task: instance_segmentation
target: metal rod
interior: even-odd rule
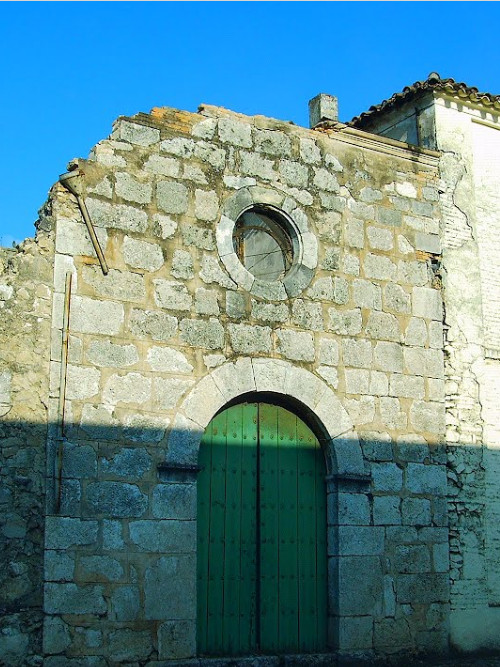
[[[60,386],[58,410],[59,434],[59,443],[57,459],[57,479],[58,487],[57,491],[56,512],[60,511],[62,495],[62,478],[63,460],[65,436],[65,412],[66,394],[69,341],[70,304],[71,300],[72,272],[66,273],[63,313],[62,340],[60,367]]]

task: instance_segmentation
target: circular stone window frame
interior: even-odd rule
[[[231,278],[237,285],[258,298],[273,300],[285,300],[299,295],[310,283],[318,264],[318,246],[316,237],[309,229],[307,216],[292,197],[276,189],[258,186],[250,186],[239,190],[227,198],[223,206],[221,218],[216,228],[216,240],[219,256]],[[292,266],[281,279],[269,282],[258,279],[244,267],[237,255],[233,243],[234,230],[237,222],[241,215],[254,207],[269,211],[276,219],[283,218],[292,241],[293,249]]]

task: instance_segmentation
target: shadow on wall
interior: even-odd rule
[[[0,427],[2,442],[0,544],[0,654],[6,665],[35,665],[42,654],[67,660],[85,655],[122,660],[182,659],[196,655],[196,535],[198,465],[193,464],[193,434],[136,426],[126,428],[97,424],[68,429],[65,442],[50,437],[47,450],[46,426],[5,422]],[[418,436],[393,441],[388,435],[366,432],[351,444],[362,449],[365,470],[364,475],[332,472],[326,476],[323,493],[326,497],[326,546],[327,640],[322,650],[336,650],[346,655],[379,656],[390,654],[444,653],[448,651],[450,596],[449,536],[447,494],[462,493],[452,479],[447,487],[447,455],[445,445],[430,446]],[[218,488],[222,523],[238,498],[224,476],[212,477],[212,488]],[[466,577],[457,558],[461,524],[453,512],[452,583]],[[278,498],[276,530],[285,530],[287,504]],[[177,441],[176,461],[168,458],[168,438]],[[285,462],[278,444],[275,462],[278,476]],[[221,455],[221,468],[235,444],[227,441]],[[475,503],[484,512],[479,478]],[[42,648],[42,603],[46,612],[44,644]],[[465,455],[469,448],[453,448],[453,457]],[[177,445],[185,443],[184,454]],[[248,469],[240,464],[241,475]],[[42,601],[43,577],[46,583]]]

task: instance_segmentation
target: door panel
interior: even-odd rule
[[[201,468],[198,485],[198,652],[211,655],[239,655],[257,652],[270,653],[322,651],[326,645],[327,586],[326,575],[326,497],[324,485],[325,465],[319,443],[310,429],[294,414],[276,405],[260,403],[234,406],[217,415],[208,427],[201,443],[199,463]]]

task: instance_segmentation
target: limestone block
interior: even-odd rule
[[[413,315],[427,319],[442,321],[442,304],[441,293],[437,290],[431,288],[421,287],[415,287],[413,291]]]
[[[405,429],[407,425],[407,415],[402,411],[400,402],[398,398],[380,397],[380,414],[383,425],[390,429],[398,430],[401,429]]]
[[[101,615],[105,613],[107,609],[107,605],[103,595],[103,587],[98,585],[78,586],[72,583],[45,583],[44,603],[45,611],[49,614],[94,614]]]
[[[87,433],[93,438],[105,440],[115,439],[117,435],[120,422],[113,417],[114,407],[100,404],[96,405],[86,404],[82,407],[82,413],[80,422],[80,426],[83,431]]]
[[[97,295],[123,301],[131,301],[135,303],[140,302],[145,298],[146,294],[143,276],[135,273],[110,269],[108,275],[103,275],[100,267],[93,265],[83,267],[82,275],[84,282],[91,286]]]
[[[344,556],[368,556],[381,555],[384,551],[384,528],[371,526],[338,526],[339,546],[339,555]]]
[[[410,421],[414,428],[419,432],[428,432],[440,435],[444,432],[445,413],[443,404],[427,402],[415,401],[411,407],[410,412]]]
[[[96,395],[99,391],[101,372],[97,369],[90,367],[68,365],[67,370],[66,397],[69,400],[82,400]]]
[[[338,635],[338,650],[347,652],[356,651],[371,650],[373,645],[373,618],[370,614],[366,616],[347,616],[339,618]]]
[[[61,618],[46,616],[44,619],[43,646],[44,653],[51,654],[56,654],[64,652],[67,647],[71,644],[71,639],[69,627]],[[4,659],[6,659],[6,654],[2,652]]]
[[[193,367],[188,361],[184,354],[174,348],[154,346],[148,350],[147,357],[147,362],[152,370],[157,371],[175,373],[192,373]]]
[[[311,299],[315,300],[334,301],[335,293],[334,280],[330,277],[324,277],[316,280],[308,291],[308,295]]]
[[[228,328],[231,345],[235,353],[244,354],[250,354],[260,352],[265,352],[269,353],[271,350],[271,331],[270,327],[252,326],[241,324],[228,324]]]
[[[313,183],[318,189],[336,193],[340,192],[340,187],[336,176],[326,169],[322,168],[314,168],[314,176]]]
[[[160,131],[157,129],[123,120],[116,123],[113,133],[113,137],[139,146],[146,147],[152,145],[160,140]]]
[[[379,223],[382,224],[395,227],[398,227],[402,225],[402,216],[401,212],[392,208],[382,207],[384,206],[377,206],[377,218]]]
[[[402,502],[402,520],[403,524],[419,526],[427,526],[431,524],[431,505],[429,500],[421,498],[404,498]],[[409,572],[412,570],[399,570]],[[431,568],[427,567],[427,571]]]
[[[75,563],[74,555],[68,555],[65,551],[59,550],[47,550],[45,552],[44,569],[45,581],[57,581],[61,582],[66,581],[73,581],[74,577]]]
[[[9,371],[2,371],[0,374],[0,404],[10,404],[11,400],[12,378],[12,373]]]
[[[329,560],[329,570],[331,571],[338,567],[338,586],[337,593],[333,597],[335,601],[333,612],[342,616],[361,616],[366,615],[371,617],[379,615],[382,609],[383,593],[383,578],[380,560],[378,556],[350,556]],[[360,576],[360,572],[370,572],[370,576]],[[381,530],[376,528],[366,528],[363,530]],[[373,533],[377,540],[380,533]],[[331,576],[330,581],[335,581],[335,577]],[[353,528],[352,533],[360,528]]]
[[[163,215],[159,214],[154,214],[152,218],[153,222],[152,230],[155,235],[160,238],[163,239],[171,238],[174,234],[177,228],[177,222],[173,220],[168,216]]]
[[[226,312],[229,317],[236,319],[241,319],[245,317],[246,313],[246,302],[244,294],[229,291],[226,294]],[[252,316],[257,319],[261,319],[260,315],[264,312],[258,309],[254,315],[253,309],[253,305],[258,302],[252,302]],[[273,308],[273,313],[276,313]],[[271,305],[270,303],[265,305]]]
[[[319,354],[318,358],[320,363],[334,366],[338,364],[339,358],[339,348],[338,343],[335,339],[321,338],[319,346]]]
[[[226,161],[226,151],[211,144],[201,141],[196,144],[194,151],[194,155],[204,163],[208,163],[215,169],[218,171],[223,171]]]
[[[102,542],[104,550],[122,550],[124,546],[124,542],[122,534],[123,530],[123,522],[120,520],[114,520],[104,519],[102,522]]]
[[[178,322],[177,318],[160,311],[132,309],[129,320],[129,330],[131,334],[140,338],[149,337],[157,341],[166,341],[173,337],[177,332]]]
[[[416,348],[412,347],[407,347],[404,351],[405,366],[408,372],[418,375],[423,375],[434,378],[443,379],[444,375],[444,364],[443,353],[441,350]]]
[[[56,251],[63,254],[70,255],[96,256],[95,251],[86,226],[82,221],[77,221],[70,219],[58,217],[57,225],[56,246]],[[96,228],[96,234],[101,248],[106,248],[108,238],[108,234],[106,230],[102,228]]]
[[[134,178],[125,172],[115,172],[115,179],[116,182],[115,189],[116,194],[123,199],[132,202],[143,204],[151,202],[152,192],[152,186],[148,183],[144,183]]]
[[[340,249],[338,248],[324,246],[324,255],[321,267],[322,268],[327,271],[337,271],[340,267]]]
[[[329,445],[332,452],[333,466],[336,473],[340,475],[347,474],[364,474],[365,471],[362,451],[357,437],[354,431],[347,432],[352,426],[352,422],[350,428],[346,420],[342,437],[334,437]]]
[[[411,398],[422,399],[425,395],[425,386],[423,377],[398,374],[391,374],[390,379],[390,384],[389,395],[404,398]]]
[[[319,412],[324,400],[331,400],[331,407],[332,413],[339,411],[339,404],[338,400],[322,381],[313,374],[306,370],[297,366],[288,365],[284,388],[285,394],[296,398],[312,410],[316,409],[316,414],[321,418]],[[328,426],[325,422],[323,425],[328,431]]]
[[[351,336],[356,335],[362,331],[362,319],[361,310],[357,308],[350,310],[341,311],[336,308],[328,308],[329,318],[329,322],[328,329],[338,334]]]
[[[244,177],[240,176],[225,175],[223,178],[223,183],[229,188],[237,190],[247,188],[256,185],[256,179],[252,177]]]
[[[382,292],[381,287],[371,282],[361,279],[357,279],[353,281],[352,286],[353,301],[355,306],[377,310],[382,310]]]
[[[426,285],[429,281],[427,264],[419,261],[400,261],[398,264],[398,275],[397,279],[399,283],[421,286]]]
[[[361,189],[359,197],[361,202],[370,203],[378,201],[383,200],[383,195],[380,191],[367,186]]]
[[[399,285],[392,283],[388,283],[384,289],[384,305],[386,310],[398,313],[411,313],[411,299],[409,294]]]
[[[410,320],[405,333],[405,341],[406,345],[424,347],[427,342],[427,329],[425,321],[421,318],[413,317]]]
[[[137,349],[135,345],[131,344],[124,345],[116,344],[106,340],[93,340],[90,344],[87,350],[86,357],[87,361],[101,367],[110,367],[121,368],[133,365],[139,361],[139,357]]]
[[[180,400],[193,385],[195,380],[176,378],[160,378],[158,377],[153,379],[153,387],[154,405],[163,410],[168,411],[174,409]]]
[[[198,450],[204,427],[202,427],[197,423],[185,417],[182,413],[178,412],[176,416],[168,436],[168,447],[166,455],[166,460],[171,463],[192,464],[196,464],[198,459]]]
[[[337,390],[339,381],[338,377],[338,373],[337,369],[329,366],[319,366],[317,369],[317,373],[332,387]]]
[[[121,402],[126,403],[137,403],[142,404],[149,400],[151,393],[151,378],[147,377],[135,372],[131,372],[123,376],[116,374],[110,376],[105,385],[103,393],[103,398],[104,402],[110,405],[116,405]]]
[[[363,266],[364,272],[366,277],[381,280],[395,280],[396,272],[396,266],[388,257],[381,255],[376,255],[369,252],[365,257]]]
[[[249,124],[238,121],[232,118],[220,118],[218,124],[218,133],[220,140],[224,143],[228,143],[238,147],[251,148],[252,146],[251,127]]]
[[[102,514],[106,517],[117,517],[121,518],[142,516],[146,511],[148,504],[147,496],[141,492],[139,488],[134,484],[130,484],[122,482],[115,482],[101,481],[88,484],[86,488],[86,502],[89,512],[96,515]]]
[[[448,573],[421,573],[417,574],[404,574],[399,576],[397,582],[397,595],[400,603],[421,604],[427,604],[435,602],[449,602],[449,577]]]
[[[367,335],[378,340],[384,340],[400,342],[401,340],[401,333],[399,321],[394,315],[384,312],[372,311],[369,316],[366,328],[365,330]]]
[[[384,373],[377,371],[372,371],[370,374],[370,378],[369,393],[378,396],[387,396],[389,392],[389,381],[387,377]]]
[[[273,323],[278,322],[285,322],[289,317],[289,308],[287,304],[281,303],[277,304],[269,303],[265,303],[260,301],[252,300],[252,309],[251,313],[252,317],[260,321]],[[241,299],[241,295],[233,293],[228,293],[226,300],[229,296],[233,301],[235,296]],[[244,309],[242,314],[241,309],[239,309],[240,317],[244,315]]]
[[[132,447],[134,448],[121,448],[115,453],[105,458],[101,459],[101,469],[103,473],[113,475],[128,480],[138,480],[143,477],[145,473],[151,469],[152,463],[151,457],[144,448]]]
[[[182,158],[188,158],[192,156],[195,146],[195,141],[181,137],[174,137],[174,138],[162,141],[160,144],[160,151],[175,155]]]
[[[278,130],[254,129],[256,150],[267,154],[281,156],[288,156],[291,152],[291,142],[289,137],[284,133]]]
[[[309,174],[307,166],[290,160],[282,159],[279,163],[279,172],[282,179],[288,184],[299,187],[306,187],[308,183]]]
[[[127,628],[122,628],[109,633],[108,645],[108,649],[114,660],[119,663],[124,664],[132,656],[143,662],[151,653],[152,642],[153,640],[150,632],[145,630],[141,631]]]
[[[364,245],[364,225],[363,221],[353,218],[347,221],[345,232],[345,241],[346,245],[355,248],[363,249]]]
[[[428,394],[428,399],[431,401],[435,401],[437,402],[445,400],[446,393],[445,392],[445,384],[444,380],[438,379],[434,379],[430,378],[427,380]]]
[[[195,192],[195,214],[198,219],[206,221],[211,221],[217,218],[219,210],[219,202],[217,194],[215,191],[206,191],[197,189]]]
[[[410,243],[407,238],[403,235],[398,235],[397,240],[398,242],[397,246],[400,253],[404,255],[407,255],[414,252],[414,247]],[[399,271],[399,264],[398,266],[398,273]]]
[[[377,227],[369,226],[367,228],[367,235],[370,247],[375,249],[387,251],[392,249],[394,244],[393,239],[393,235],[391,231],[387,229],[382,229]]]
[[[324,330],[323,315],[321,304],[307,302],[301,299],[294,299],[292,307],[292,321],[301,328],[320,331]]]
[[[401,460],[422,463],[429,457],[429,447],[425,439],[421,436],[413,434],[406,434],[406,435],[398,437],[397,441],[398,445],[397,452],[398,452],[398,456]]]
[[[216,384],[212,376],[208,375],[203,378],[191,391],[184,401],[182,405],[183,410],[188,419],[205,428],[216,413],[226,402],[226,399]]]
[[[369,371],[356,369],[345,369],[345,390],[347,394],[369,394],[369,386],[370,376]]]
[[[382,432],[378,431],[362,431],[360,434],[360,438],[365,458],[370,461],[393,461],[394,459],[392,448],[392,438],[387,432]]]
[[[204,255],[201,264],[201,269],[199,275],[202,280],[207,284],[216,283],[227,289],[236,290],[237,286],[236,283],[231,280],[226,272],[222,270],[218,261],[215,257],[208,255]]]
[[[113,228],[131,232],[143,233],[146,231],[148,218],[146,212],[138,208],[131,206],[120,204],[113,204],[96,199],[87,197],[85,201],[91,221],[97,227]]]
[[[215,370],[211,375],[213,380],[227,401],[229,401],[236,397],[256,390],[253,366],[250,358],[240,358],[234,363],[226,363]]]
[[[301,137],[300,140],[300,156],[301,160],[309,164],[318,163],[321,159],[321,153],[319,148],[316,143],[313,139],[305,138]]]
[[[373,487],[375,491],[394,492],[399,492],[402,488],[403,473],[396,463],[388,462],[382,463],[372,463],[372,471]]]
[[[218,295],[216,291],[203,288],[196,288],[195,295],[195,312],[202,315],[219,315],[220,311],[218,301]]]
[[[203,356],[203,361],[205,365],[208,369],[216,368],[222,364],[227,360],[224,354],[208,354]]]
[[[433,321],[429,323],[429,345],[431,348],[442,349],[443,345],[443,326],[441,322]]]
[[[191,279],[194,275],[193,259],[190,252],[176,248],[173,255],[171,272],[174,277],[186,280]]]
[[[376,496],[373,500],[373,521],[375,526],[392,525],[400,525],[402,521],[400,507],[401,499],[397,496]]]
[[[180,168],[180,164],[178,160],[174,158],[163,157],[155,154],[149,156],[143,167],[144,171],[153,174],[175,178],[179,176]]]
[[[378,620],[374,623],[374,648],[381,653],[386,654],[401,652],[409,652],[414,649],[414,639],[411,632],[412,627],[409,622],[407,617],[399,618],[393,618],[397,614],[392,614],[392,617]],[[419,633],[419,643],[420,639],[421,632]]]
[[[446,467],[437,465],[428,465],[417,463],[408,463],[406,470],[406,486],[410,492],[421,494],[432,494],[442,496],[446,495],[447,482]]]
[[[196,520],[196,485],[192,484],[180,484],[170,483],[168,484],[160,484],[154,488],[152,506],[153,517],[160,519]]]
[[[168,660],[189,658],[196,654],[196,637],[195,624],[190,620],[186,621],[180,620],[168,621],[160,625],[158,631],[158,654],[159,658]]]
[[[67,442],[64,446],[63,469],[63,476],[66,478],[92,478],[96,476],[97,470],[97,460],[96,453],[93,447],[89,445],[85,445],[81,443],[76,443]]]
[[[342,341],[343,359],[344,366],[351,366],[357,368],[370,368],[372,361],[372,347],[369,341],[353,339],[346,339]]]
[[[158,207],[164,212],[172,214],[181,214],[186,212],[189,204],[189,197],[187,188],[182,183],[165,181],[159,181],[157,185],[157,199]]]
[[[180,325],[181,339],[190,345],[207,349],[215,349],[224,347],[224,329],[218,320],[211,318],[208,322],[200,320],[183,319]]]
[[[441,254],[441,245],[439,236],[436,234],[432,234],[421,232],[417,232],[415,235],[415,249],[434,254]]]
[[[301,332],[281,329],[276,331],[278,346],[278,351],[286,358],[298,361],[314,361],[315,357],[314,339],[312,335],[306,332]],[[261,351],[270,351],[267,349],[261,349]],[[251,350],[245,350],[245,352],[251,352]]]
[[[116,582],[121,580],[124,575],[124,569],[121,563],[115,558],[105,555],[94,555],[90,556],[82,556],[79,560],[79,581],[88,582]]]
[[[124,586],[113,587],[110,599],[110,609],[109,616],[111,620],[120,622],[129,621],[134,621],[138,619],[140,612],[140,595],[138,586],[124,585]]]
[[[241,170],[243,174],[247,174],[251,176],[256,176],[264,180],[272,180],[274,177],[274,161],[261,157],[259,154],[246,152],[241,152],[240,156],[241,160]]]
[[[339,493],[338,498],[338,521],[340,525],[355,526],[353,525],[370,526],[370,509],[369,500],[367,495],[346,493]]]
[[[449,544],[447,542],[439,544],[434,544],[432,547],[433,564],[433,568],[435,572],[448,572],[450,568],[450,555]]]
[[[129,527],[131,543],[136,546],[139,551],[155,553],[188,554],[193,553],[196,549],[196,525],[194,521],[156,520],[139,520],[130,522]],[[157,604],[160,604],[164,596],[158,596],[158,590],[163,590],[165,595],[164,589],[156,589]],[[183,582],[176,582],[182,586]]]
[[[256,358],[252,360],[252,366],[254,370],[254,374],[257,391],[273,391],[277,393],[285,393],[285,384],[287,377],[287,373],[290,369],[289,363],[281,360],[273,359],[260,359]]]
[[[124,319],[124,309],[122,304],[109,301],[103,301],[87,297],[75,296],[71,300],[70,323],[70,329],[75,333],[92,333],[108,335],[114,335],[120,332]]]
[[[355,426],[359,426],[373,422],[375,415],[375,399],[371,396],[361,396],[360,400],[352,399],[346,399],[344,402],[350,418]]]
[[[185,311],[191,309],[192,301],[192,297],[189,293],[187,288],[184,284],[177,281],[169,281],[162,279],[157,279],[153,281],[155,289],[154,297],[156,305],[167,310]]]
[[[156,271],[162,267],[164,263],[163,253],[161,247],[157,244],[138,240],[126,235],[123,242],[123,256],[126,263],[135,268],[141,268],[151,272]]]

